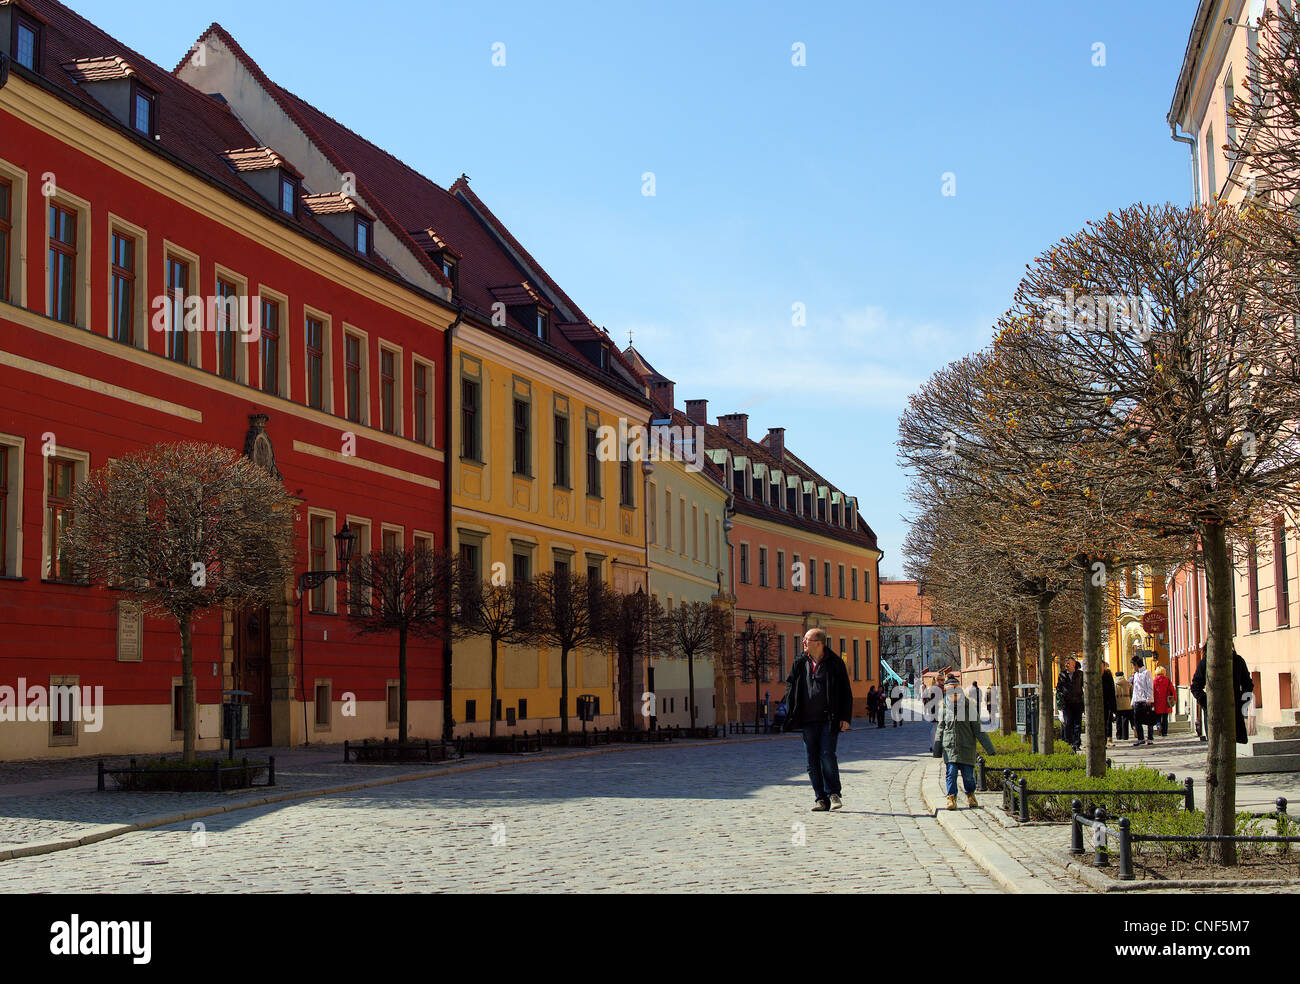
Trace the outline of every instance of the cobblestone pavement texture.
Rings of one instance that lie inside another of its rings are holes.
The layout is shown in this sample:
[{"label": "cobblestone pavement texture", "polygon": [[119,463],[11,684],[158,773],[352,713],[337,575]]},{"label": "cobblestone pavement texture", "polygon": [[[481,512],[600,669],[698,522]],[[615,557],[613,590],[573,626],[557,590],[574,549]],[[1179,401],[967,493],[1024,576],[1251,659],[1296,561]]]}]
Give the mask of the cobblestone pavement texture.
[{"label": "cobblestone pavement texture", "polygon": [[997,886],[947,836],[921,802],[919,781],[930,760],[921,755],[929,730],[910,724],[902,728],[854,730],[843,735],[839,749],[846,807],[834,813],[814,813],[801,740],[796,736],[710,745],[649,747],[453,774],[208,817],[197,831],[187,822],[127,834],[79,848],[4,862],[0,892],[331,892],[493,891],[702,892],[746,891],[997,892]]}]

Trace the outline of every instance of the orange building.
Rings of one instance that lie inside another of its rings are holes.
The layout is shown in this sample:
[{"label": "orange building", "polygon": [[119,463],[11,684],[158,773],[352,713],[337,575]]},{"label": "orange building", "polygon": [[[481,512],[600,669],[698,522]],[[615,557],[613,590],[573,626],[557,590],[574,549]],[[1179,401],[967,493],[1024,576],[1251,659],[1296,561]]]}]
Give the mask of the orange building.
[{"label": "orange building", "polygon": [[[866,692],[879,681],[879,613],[876,588],[880,552],[874,532],[858,514],[857,500],[835,487],[785,447],[783,428],[771,428],[759,442],[751,439],[747,433],[748,414],[735,413],[719,417],[717,426],[707,425],[707,400],[687,400],[687,415],[694,423],[706,426],[708,455],[724,469],[732,496],[732,510],[727,538],[737,631],[741,631],[749,618],[775,626],[776,646],[766,678],[757,680],[760,703],[770,698],[773,708],[785,693],[784,680],[794,659],[802,652],[803,633],[816,626],[826,630],[829,646],[843,657],[853,683],[855,714],[865,714]],[[755,716],[755,680],[743,667],[719,682],[719,720],[753,720]]]}]

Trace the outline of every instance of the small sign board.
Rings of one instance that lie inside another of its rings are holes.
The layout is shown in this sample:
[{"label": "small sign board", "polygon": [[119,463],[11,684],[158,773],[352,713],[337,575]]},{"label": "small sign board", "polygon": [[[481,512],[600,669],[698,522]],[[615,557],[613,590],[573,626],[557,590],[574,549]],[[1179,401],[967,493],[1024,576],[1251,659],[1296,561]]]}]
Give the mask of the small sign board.
[{"label": "small sign board", "polygon": [[117,661],[142,661],[143,655],[142,649],[143,621],[141,606],[135,602],[122,600],[117,603]]}]

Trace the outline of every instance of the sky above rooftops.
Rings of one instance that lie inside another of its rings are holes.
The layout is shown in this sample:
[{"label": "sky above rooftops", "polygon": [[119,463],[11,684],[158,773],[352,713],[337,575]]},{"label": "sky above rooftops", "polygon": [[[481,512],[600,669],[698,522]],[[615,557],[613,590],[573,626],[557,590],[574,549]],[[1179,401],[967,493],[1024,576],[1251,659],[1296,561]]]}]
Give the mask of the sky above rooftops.
[{"label": "sky above rooftops", "polygon": [[[625,348],[628,338],[676,387],[677,403],[707,397],[710,416],[747,411],[751,438],[785,426],[787,446],[859,502],[885,553],[880,573],[901,577],[905,478],[895,461],[896,422],[909,394],[939,367],[986,344],[1029,259],[1088,220],[1136,201],[1189,201],[1188,148],[1170,140],[1165,119],[1196,7],[1195,0],[1091,0],[1086,4],[820,2],[798,5],[771,3],[440,3],[226,0],[219,4],[74,0],[72,8],[153,61],[171,68],[212,20],[220,21],[271,78],[447,188],[464,171],[479,196],[588,315]],[[956,194],[942,194],[950,173]],[[806,63],[793,65],[799,43]]]}]

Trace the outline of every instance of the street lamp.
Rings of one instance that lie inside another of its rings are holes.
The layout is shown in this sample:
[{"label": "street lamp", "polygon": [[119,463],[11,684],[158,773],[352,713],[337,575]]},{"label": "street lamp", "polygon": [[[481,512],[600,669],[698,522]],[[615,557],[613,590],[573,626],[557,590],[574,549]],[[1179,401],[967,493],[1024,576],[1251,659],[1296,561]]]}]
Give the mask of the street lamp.
[{"label": "street lamp", "polygon": [[304,571],[299,577],[297,598],[299,633],[299,687],[304,725],[304,745],[309,744],[305,695],[305,666],[304,599],[308,592],[322,587],[332,578],[346,577],[358,536],[346,521],[334,538],[336,549],[336,570]]},{"label": "street lamp", "polygon": [[755,724],[757,729],[761,714],[761,707],[759,699],[759,676],[757,666],[751,665],[754,637],[754,621],[751,615],[746,618],[744,631],[737,636],[737,641],[741,648],[742,667],[753,671],[755,686]]}]

